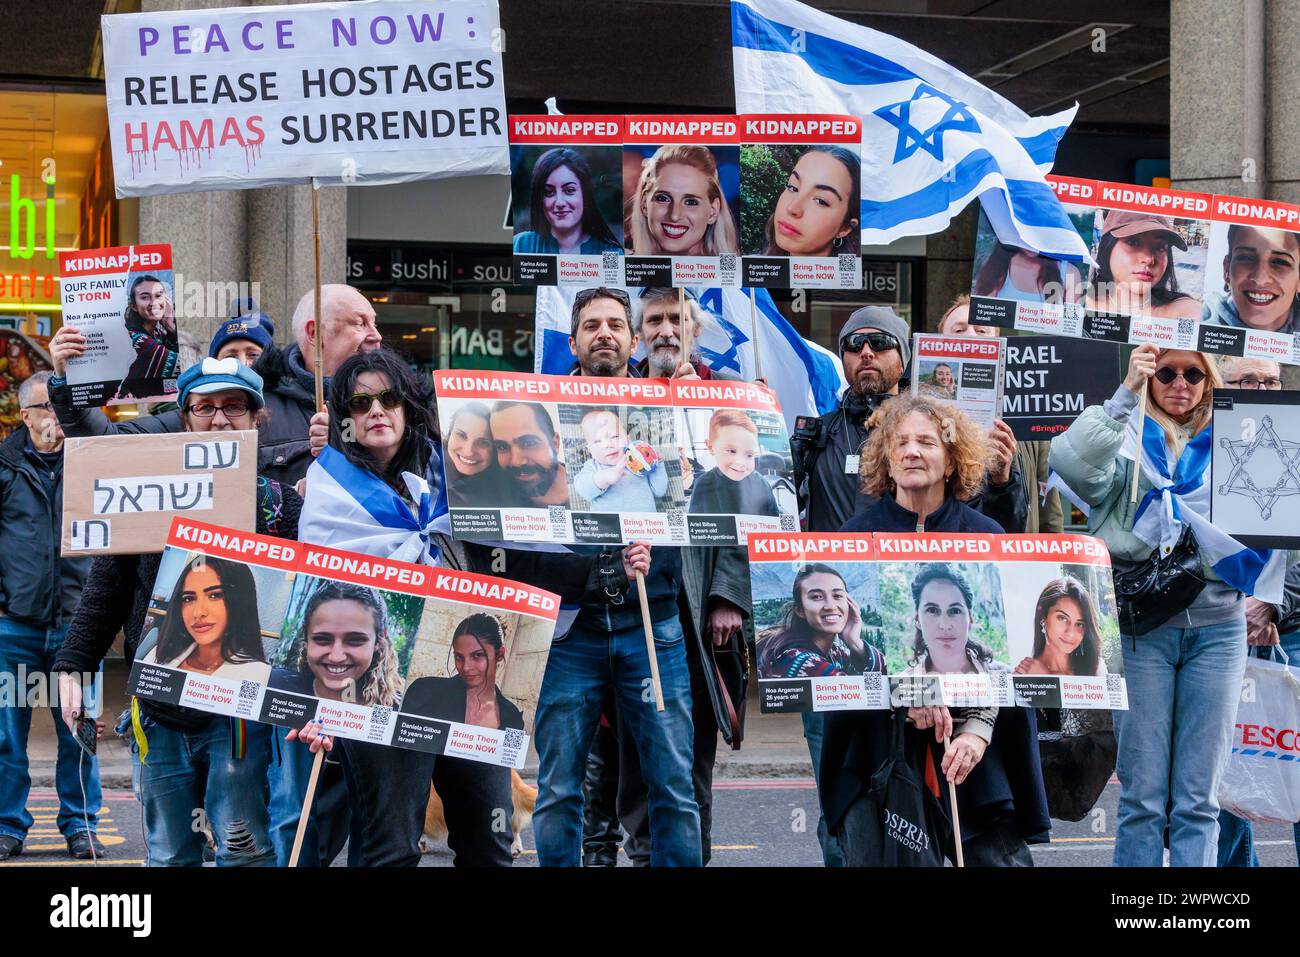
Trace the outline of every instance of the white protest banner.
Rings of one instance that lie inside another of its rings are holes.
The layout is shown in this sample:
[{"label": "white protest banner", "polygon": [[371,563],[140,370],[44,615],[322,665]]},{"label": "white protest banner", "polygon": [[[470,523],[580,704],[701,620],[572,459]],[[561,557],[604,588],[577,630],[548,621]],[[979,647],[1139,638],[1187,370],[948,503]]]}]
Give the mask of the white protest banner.
[{"label": "white protest banner", "polygon": [[1295,507],[1300,491],[1300,392],[1256,389],[1223,389],[1214,391],[1212,421],[1211,480],[1209,494],[1210,518],[1214,525],[1246,547],[1256,549],[1300,549],[1300,511]]},{"label": "white protest banner", "polygon": [[303,183],[363,185],[442,177],[508,172],[501,34],[496,0],[365,0],[358,2],[147,12],[102,17],[109,124],[118,197]]},{"label": "white protest banner", "polygon": [[179,367],[179,356],[171,246],[162,244],[60,252],[60,294],[64,324],[77,327],[87,340],[85,353],[68,361],[66,375],[75,408],[145,401],[175,394]]},{"label": "white protest banner", "polygon": [[832,534],[807,533],[795,535],[752,535],[748,544],[761,711],[765,712],[851,710],[927,705],[973,707],[1024,705],[1041,708],[1124,709],[1128,707],[1109,554],[1101,540],[1081,535]]},{"label": "white protest banner", "polygon": [[246,532],[255,528],[257,449],[258,432],[250,430],[229,432],[142,434],[69,438],[65,440],[62,549],[70,555],[129,554],[162,551],[173,518],[201,513],[203,517]]},{"label": "white protest banner", "polygon": [[[559,607],[559,596],[503,579],[376,558],[177,518],[171,527],[129,682],[132,694],[155,701],[295,728],[317,720],[328,734],[521,769]],[[198,602],[185,599],[217,584],[224,590],[221,634],[204,624],[219,617],[188,612]],[[345,666],[338,665],[330,643],[318,640],[320,635],[364,633],[367,642],[349,642]],[[488,688],[495,690],[495,709],[481,709]]]},{"label": "white protest banner", "polygon": [[913,395],[930,397],[954,404],[984,428],[989,428],[1000,415],[1006,363],[1006,338],[952,337],[915,333],[911,382]]}]

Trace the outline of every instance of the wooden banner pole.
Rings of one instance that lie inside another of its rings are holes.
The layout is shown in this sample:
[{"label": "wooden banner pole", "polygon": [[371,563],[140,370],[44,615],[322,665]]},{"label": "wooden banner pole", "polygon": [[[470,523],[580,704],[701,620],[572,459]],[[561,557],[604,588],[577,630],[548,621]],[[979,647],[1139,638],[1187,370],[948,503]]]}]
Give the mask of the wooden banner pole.
[{"label": "wooden banner pole", "polygon": [[323,319],[321,305],[321,269],[319,215],[319,187],[314,181],[311,187],[314,272],[314,354],[315,403],[317,412],[325,410],[323,375],[321,356],[322,346],[322,329]]},{"label": "wooden banner pole", "polygon": [[649,607],[644,578],[643,574],[638,570],[635,574],[646,641],[654,697],[657,711],[661,712],[665,710]]},{"label": "wooden banner pole", "polygon": [[[956,864],[957,868],[964,868],[964,859],[957,798],[957,789],[955,783],[949,780],[948,785],[952,818]],[[945,735],[944,741],[945,753],[949,750],[950,743],[950,737]]]},{"label": "wooden banner pole", "polygon": [[323,745],[317,752],[314,759],[306,791],[288,866],[297,867],[313,803],[318,780],[325,754],[325,749]]},{"label": "wooden banner pole", "polygon": [[1134,454],[1133,472],[1130,496],[1130,503],[1135,505],[1137,501],[1141,459],[1142,443],[1149,387],[1149,379],[1144,379],[1139,394],[1139,402],[1137,412],[1137,436]]}]

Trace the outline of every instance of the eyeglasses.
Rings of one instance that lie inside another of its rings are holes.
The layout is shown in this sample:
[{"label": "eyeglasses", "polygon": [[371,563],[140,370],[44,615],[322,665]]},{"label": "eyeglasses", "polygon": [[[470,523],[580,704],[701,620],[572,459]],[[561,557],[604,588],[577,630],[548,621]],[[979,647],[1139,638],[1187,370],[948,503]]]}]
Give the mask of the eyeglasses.
[{"label": "eyeglasses", "polygon": [[400,393],[392,389],[387,389],[378,394],[355,392],[347,401],[347,408],[354,414],[358,415],[366,413],[371,409],[374,401],[378,400],[384,409],[391,410],[402,405],[403,399]]},{"label": "eyeglasses", "polygon": [[851,353],[860,353],[864,344],[870,346],[873,353],[878,353],[891,350],[898,350],[900,345],[897,339],[889,333],[876,331],[854,332],[840,340],[840,354]]},{"label": "eyeglasses", "polygon": [[244,415],[248,412],[250,407],[248,402],[243,400],[233,400],[220,406],[210,402],[196,404],[189,406],[187,411],[192,415],[201,419],[212,419],[218,411],[222,412],[226,418],[230,419]]},{"label": "eyeglasses", "polygon": [[1203,370],[1194,366],[1182,371],[1175,370],[1171,367],[1161,367],[1155,371],[1154,376],[1159,382],[1165,385],[1169,385],[1177,378],[1181,376],[1189,386],[1194,386],[1206,379],[1207,375]]},{"label": "eyeglasses", "polygon": [[1281,390],[1282,385],[1282,379],[1274,377],[1259,378],[1247,375],[1235,380],[1226,380],[1226,385],[1247,389]]},{"label": "eyeglasses", "polygon": [[50,401],[39,403],[34,403],[20,407],[23,409],[37,409],[52,410],[52,405]]}]

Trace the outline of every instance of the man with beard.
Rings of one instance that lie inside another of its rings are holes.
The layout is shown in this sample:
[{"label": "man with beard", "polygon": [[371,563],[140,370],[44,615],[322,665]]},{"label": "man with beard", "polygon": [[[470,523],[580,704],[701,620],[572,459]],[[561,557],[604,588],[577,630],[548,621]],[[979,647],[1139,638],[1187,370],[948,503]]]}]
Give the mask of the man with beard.
[{"label": "man with beard", "polygon": [[634,316],[633,330],[641,339],[647,356],[633,366],[638,374],[651,378],[690,378],[713,379],[713,372],[698,356],[698,350],[693,350],[690,362],[684,361],[681,352],[684,337],[697,344],[703,321],[702,311],[696,299],[689,291],[683,297],[687,306],[686,325],[683,329],[678,289],[648,286],[639,296]]},{"label": "man with beard", "polygon": [[490,419],[490,429],[499,466],[512,480],[521,500],[520,504],[535,507],[569,504],[567,469],[560,456],[560,439],[548,412],[541,404],[516,400],[500,400],[493,406]]}]

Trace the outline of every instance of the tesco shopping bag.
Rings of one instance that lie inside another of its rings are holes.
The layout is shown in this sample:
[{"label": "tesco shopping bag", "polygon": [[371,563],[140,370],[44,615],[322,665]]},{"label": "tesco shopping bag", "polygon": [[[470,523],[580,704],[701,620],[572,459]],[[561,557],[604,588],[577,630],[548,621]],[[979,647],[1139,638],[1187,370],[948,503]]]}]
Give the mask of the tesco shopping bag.
[{"label": "tesco shopping bag", "polygon": [[1288,823],[1300,821],[1300,668],[1290,666],[1280,649],[1274,650],[1284,658],[1281,662],[1249,656],[1247,660],[1242,698],[1239,702],[1231,754],[1219,791],[1219,800],[1222,808],[1242,818],[1263,823]]}]

